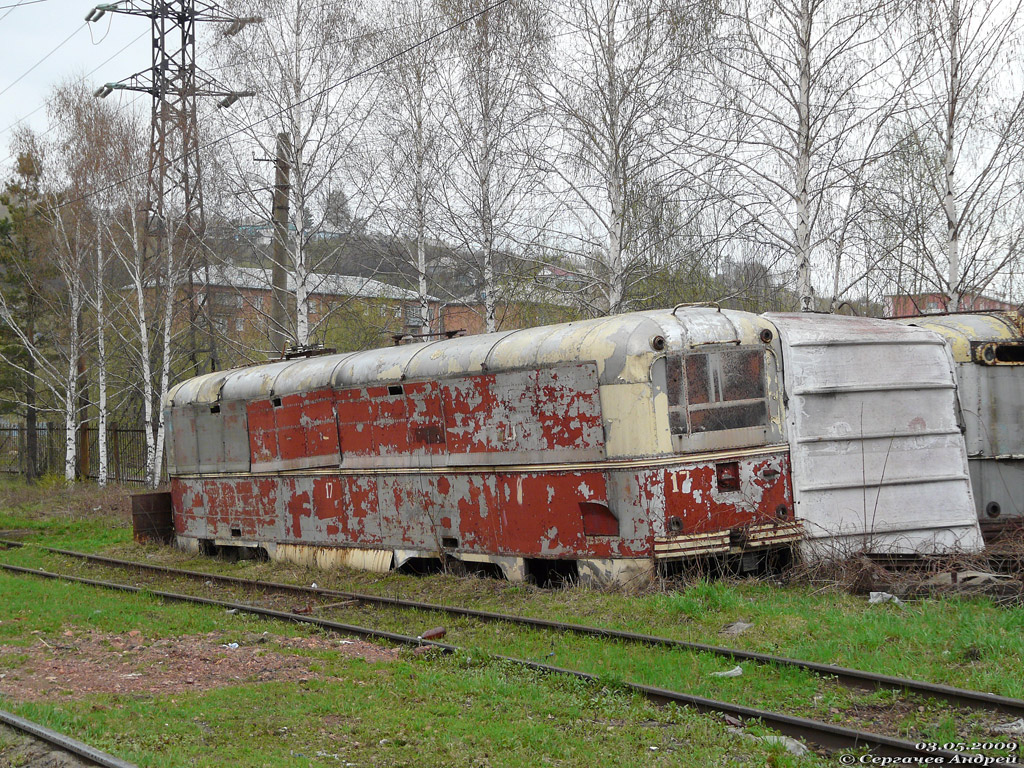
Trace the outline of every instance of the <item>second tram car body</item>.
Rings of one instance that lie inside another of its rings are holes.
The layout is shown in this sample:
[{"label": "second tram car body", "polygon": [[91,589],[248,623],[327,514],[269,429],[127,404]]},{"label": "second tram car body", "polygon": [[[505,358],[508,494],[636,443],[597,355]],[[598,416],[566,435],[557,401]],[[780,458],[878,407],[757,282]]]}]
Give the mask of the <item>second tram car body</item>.
[{"label": "second tram car body", "polygon": [[680,308],[353,353],[280,361],[196,377],[175,387],[168,395],[169,465],[177,540],[183,546],[263,547],[274,558],[385,570],[415,559],[447,556],[500,568],[509,579],[521,579],[562,562],[574,562],[581,581],[623,581],[666,563],[696,556],[760,553],[783,547],[908,553],[979,549],[981,542],[968,479],[964,442],[955,419],[953,366],[941,338],[925,330],[882,321],[823,316],[754,314],[704,307]]},{"label": "second tram car body", "polygon": [[993,311],[970,313],[954,313],[902,319],[902,322],[935,331],[947,341],[956,365],[961,413],[978,516],[984,528],[995,532],[1008,520],[1020,521],[1024,513],[1024,319],[1019,312]]}]

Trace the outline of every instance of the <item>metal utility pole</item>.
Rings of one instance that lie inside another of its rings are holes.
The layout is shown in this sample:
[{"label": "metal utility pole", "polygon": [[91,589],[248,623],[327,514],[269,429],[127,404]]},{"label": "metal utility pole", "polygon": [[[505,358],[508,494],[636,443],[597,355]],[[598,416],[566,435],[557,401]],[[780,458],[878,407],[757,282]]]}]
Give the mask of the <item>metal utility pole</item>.
[{"label": "metal utility pole", "polygon": [[[187,296],[190,314],[190,336],[193,340],[199,312],[195,299],[194,282],[197,252],[205,255],[203,248],[204,221],[199,154],[199,134],[196,107],[197,96],[220,97],[219,107],[228,107],[241,97],[254,94],[225,89],[195,66],[196,22],[228,23],[225,34],[235,34],[246,24],[262,21],[257,17],[238,17],[225,13],[217,4],[204,0],[120,0],[94,7],[84,19],[88,22],[98,21],[106,12],[148,17],[152,22],[152,67],[147,70],[99,88],[94,95],[104,98],[117,89],[149,93],[152,97],[151,139],[148,162],[147,234],[156,241],[156,253],[166,252],[168,232],[180,230],[179,241],[190,244],[183,262],[188,274]],[[217,367],[215,340],[208,312],[205,317],[211,367]],[[189,351],[195,372],[200,373],[195,342]],[[209,260],[203,259],[207,284],[209,275]],[[204,291],[202,304],[210,300]]]},{"label": "metal utility pole", "polygon": [[288,231],[290,196],[291,144],[290,133],[280,132],[277,137],[275,168],[275,183],[273,197],[273,216],[274,232],[272,278],[272,305],[270,335],[272,348],[283,353],[287,344],[292,341],[292,334],[287,331],[289,318],[287,276],[285,261],[288,257]]}]

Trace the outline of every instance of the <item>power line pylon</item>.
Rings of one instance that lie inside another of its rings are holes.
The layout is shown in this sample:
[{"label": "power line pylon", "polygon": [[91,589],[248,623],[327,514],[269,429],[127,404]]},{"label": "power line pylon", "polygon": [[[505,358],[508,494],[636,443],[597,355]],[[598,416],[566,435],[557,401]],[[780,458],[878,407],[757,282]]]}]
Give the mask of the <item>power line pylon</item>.
[{"label": "power line pylon", "polygon": [[96,96],[105,97],[116,89],[150,93],[153,98],[148,173],[151,223],[163,226],[169,203],[178,205],[181,219],[194,229],[202,223],[203,215],[199,160],[199,136],[196,103],[197,96],[220,97],[222,106],[229,106],[240,97],[254,94],[225,89],[197,67],[195,51],[197,21],[229,24],[226,34],[234,34],[246,24],[261,21],[258,17],[241,18],[224,13],[216,4],[199,0],[122,0],[118,2],[96,6],[86,17],[86,21],[97,21],[106,12],[148,17],[152,26],[152,68],[113,83],[107,83],[96,91]]},{"label": "power line pylon", "polygon": [[[171,216],[178,220],[187,239],[193,243],[192,256],[186,259],[192,334],[197,323],[193,281],[195,254],[201,250],[205,227],[200,166],[200,145],[196,104],[198,96],[220,98],[219,106],[226,107],[252,92],[227,90],[196,66],[196,22],[210,22],[228,24],[225,34],[234,34],[247,24],[262,21],[259,17],[238,17],[225,13],[217,4],[200,0],[120,0],[94,7],[85,18],[87,22],[97,21],[107,12],[151,18],[152,29],[152,65],[149,69],[100,87],[94,94],[103,99],[116,89],[149,93],[152,97],[151,139],[148,156],[148,186],[146,208],[148,234],[159,242],[158,253],[164,246]],[[207,319],[211,368],[217,366],[211,322]],[[191,342],[190,357],[195,373],[199,372],[196,344]]]}]

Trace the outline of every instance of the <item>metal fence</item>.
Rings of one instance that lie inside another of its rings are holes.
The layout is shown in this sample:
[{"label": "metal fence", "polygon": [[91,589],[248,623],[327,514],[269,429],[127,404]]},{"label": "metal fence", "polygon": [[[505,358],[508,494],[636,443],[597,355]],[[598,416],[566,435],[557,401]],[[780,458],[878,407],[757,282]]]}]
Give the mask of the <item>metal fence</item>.
[{"label": "metal fence", "polygon": [[[146,442],[144,429],[122,428],[112,425],[107,430],[107,448],[108,478],[110,482],[133,485],[144,485],[146,478]],[[36,427],[37,450],[36,461],[36,473],[40,476],[50,473],[64,475],[66,431],[63,426],[43,423]],[[0,425],[0,473],[25,475],[27,471],[27,445],[28,429],[23,425]],[[77,477],[97,480],[99,468],[98,427],[81,427],[77,435]]]}]

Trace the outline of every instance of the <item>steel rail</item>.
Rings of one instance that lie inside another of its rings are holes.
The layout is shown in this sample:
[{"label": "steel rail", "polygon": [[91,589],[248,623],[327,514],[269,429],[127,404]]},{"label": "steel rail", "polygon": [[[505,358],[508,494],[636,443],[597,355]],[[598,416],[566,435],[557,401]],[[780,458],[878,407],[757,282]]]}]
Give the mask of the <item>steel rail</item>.
[{"label": "steel rail", "polygon": [[[994,711],[1017,717],[1024,717],[1024,700],[994,694],[810,661],[732,648],[673,639],[659,636],[495,612],[338,590],[315,588],[298,585],[228,576],[120,559],[37,545],[31,545],[47,552],[107,565],[217,582],[255,589],[263,589],[345,599],[379,605],[436,612],[486,621],[502,622],[579,635],[619,640],[652,646],[707,653],[734,660],[799,669],[824,677],[830,677],[850,688],[873,690],[882,689],[896,690],[945,701],[956,706]],[[0,540],[0,546],[23,547],[25,543]]]},{"label": "steel rail", "polygon": [[[745,721],[758,721],[787,736],[804,739],[827,749],[867,749],[876,755],[888,757],[945,759],[951,765],[971,754],[919,748],[918,744],[901,739],[766,710],[719,701],[672,690],[630,682],[616,683],[626,690],[639,694],[656,704],[674,704],[690,707],[701,713],[726,714]],[[9,572],[113,590],[131,594],[143,594],[169,601],[205,605],[257,616],[313,626],[338,633],[412,646],[429,646],[448,654],[468,653],[465,648],[383,630],[369,628],[251,605],[91,579],[0,563],[0,569]],[[562,675],[593,683],[602,683],[599,675],[499,654],[491,654],[490,658],[544,673]]]},{"label": "steel rail", "polygon": [[45,742],[105,768],[137,768],[137,766],[103,752],[71,737],[6,711],[0,710],[0,722],[17,730],[31,735]]}]

